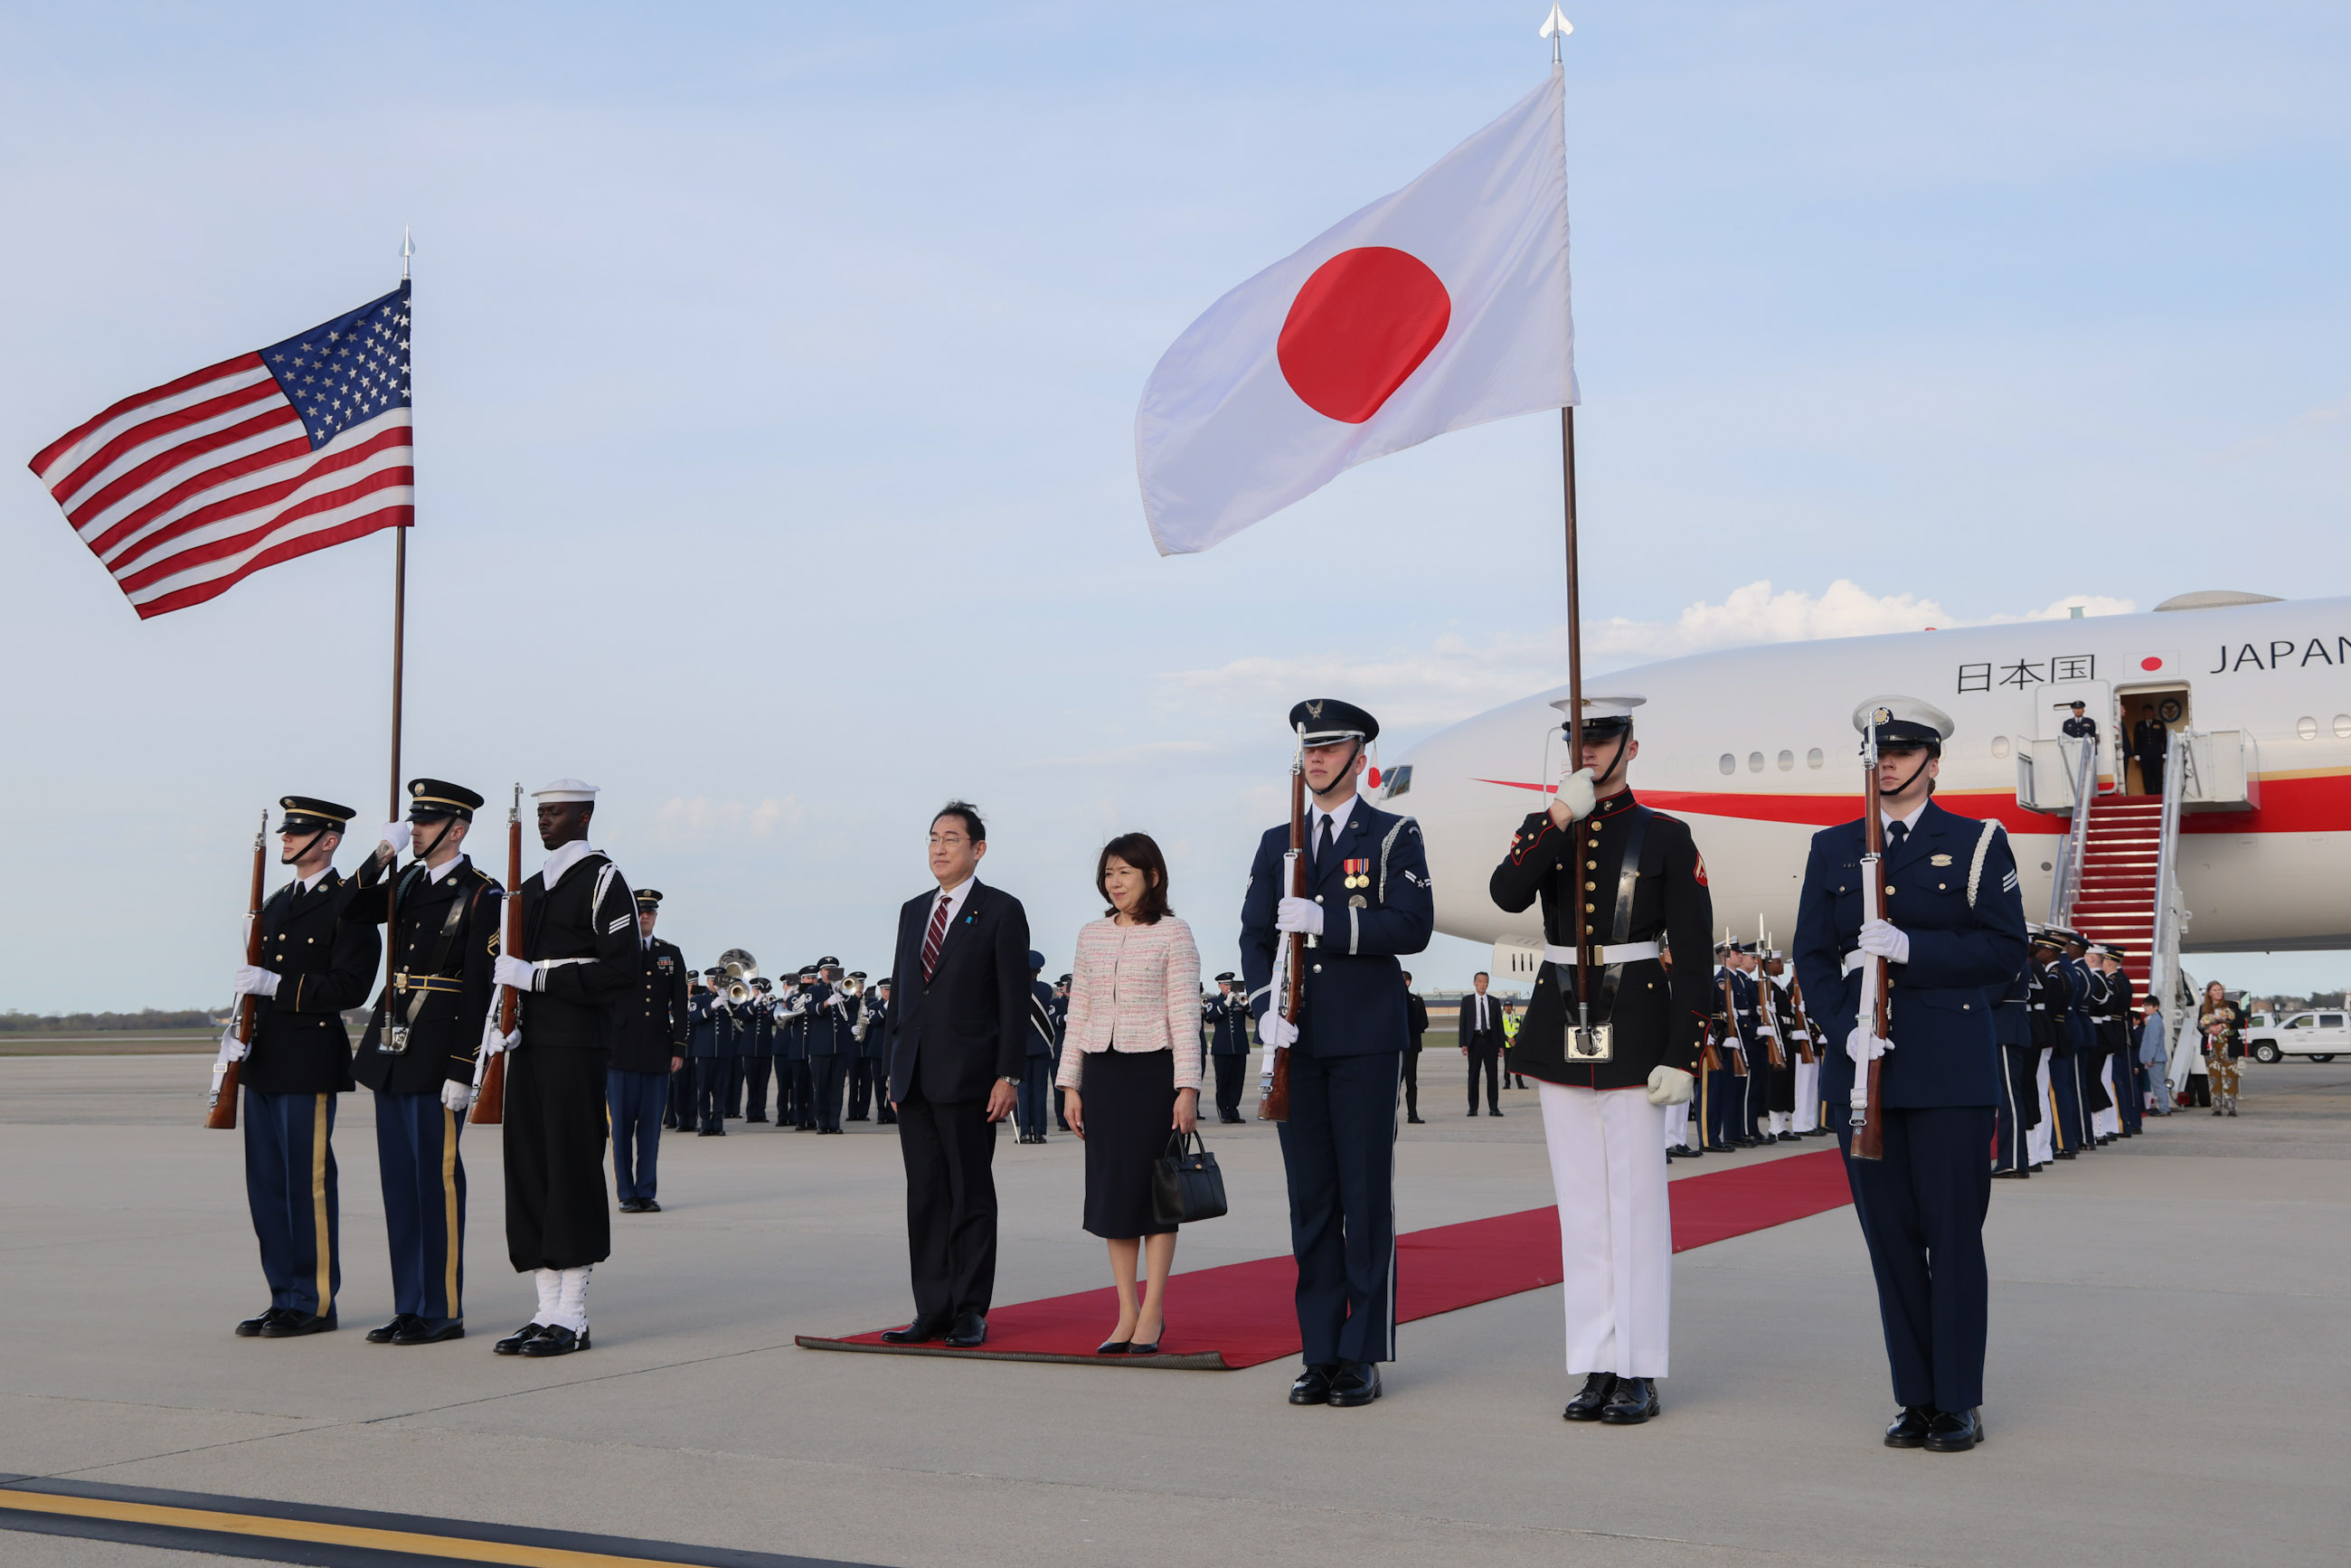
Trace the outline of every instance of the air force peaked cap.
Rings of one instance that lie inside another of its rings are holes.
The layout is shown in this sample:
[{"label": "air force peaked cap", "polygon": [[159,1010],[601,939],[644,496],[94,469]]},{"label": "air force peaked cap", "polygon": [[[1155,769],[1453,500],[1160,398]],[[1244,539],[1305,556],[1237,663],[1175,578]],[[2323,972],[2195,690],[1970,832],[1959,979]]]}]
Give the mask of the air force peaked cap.
[{"label": "air force peaked cap", "polygon": [[1914,749],[1923,747],[1938,752],[1957,728],[1954,721],[1943,711],[1918,699],[1895,695],[1883,695],[1865,700],[1855,708],[1851,721],[1857,732],[1867,734],[1874,728],[1878,746]]},{"label": "air force peaked cap", "polygon": [[279,803],[284,814],[279,830],[280,833],[341,831],[355,815],[355,810],[317,798],[289,795],[280,799]]},{"label": "air force peaked cap", "polygon": [[444,780],[420,778],[408,781],[407,791],[410,800],[409,820],[413,822],[433,821],[452,817],[471,822],[475,811],[484,804],[484,798],[478,793]]},{"label": "air force peaked cap", "polygon": [[[1635,695],[1606,696],[1586,696],[1583,702],[1583,734],[1586,739],[1605,739],[1628,731],[1633,727],[1633,710],[1646,703],[1646,697]],[[1565,716],[1569,715],[1572,699],[1562,698],[1550,705]],[[1573,720],[1570,717],[1563,719],[1562,729],[1565,730]]]},{"label": "air force peaked cap", "polygon": [[1367,744],[1378,737],[1379,722],[1365,710],[1340,700],[1324,698],[1303,701],[1290,709],[1289,721],[1291,731],[1301,733],[1302,743],[1309,746],[1328,745],[1353,738]]},{"label": "air force peaked cap", "polygon": [[586,802],[592,803],[599,792],[598,788],[577,779],[566,778],[558,779],[532,792],[532,799],[547,803]]}]

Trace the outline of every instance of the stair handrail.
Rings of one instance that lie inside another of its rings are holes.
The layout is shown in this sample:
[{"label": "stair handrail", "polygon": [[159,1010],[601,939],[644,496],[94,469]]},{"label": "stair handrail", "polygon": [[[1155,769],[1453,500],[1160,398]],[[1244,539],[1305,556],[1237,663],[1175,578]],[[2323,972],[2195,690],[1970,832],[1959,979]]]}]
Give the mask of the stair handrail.
[{"label": "stair handrail", "polygon": [[2186,792],[2186,771],[2181,763],[2189,751],[2181,730],[2167,731],[2155,894],[2156,902],[2148,977],[2148,995],[2158,998],[2169,998],[2178,988],[2179,960],[2185,928],[2190,918],[2177,880],[2179,830]]},{"label": "stair handrail", "polygon": [[2093,742],[2076,741],[2079,759],[2073,770],[2073,813],[2069,831],[2059,850],[2059,857],[2053,881],[2049,921],[2052,925],[2069,926],[2073,906],[2077,895],[2090,811],[2095,788],[2095,750]]}]

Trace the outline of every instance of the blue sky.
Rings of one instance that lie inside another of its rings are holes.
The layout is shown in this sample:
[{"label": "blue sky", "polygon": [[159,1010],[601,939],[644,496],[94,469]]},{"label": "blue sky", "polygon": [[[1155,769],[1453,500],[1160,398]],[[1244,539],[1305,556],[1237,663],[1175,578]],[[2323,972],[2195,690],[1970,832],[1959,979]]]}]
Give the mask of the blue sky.
[{"label": "blue sky", "polygon": [[[210,604],[141,625],[20,463],[112,398],[306,327],[392,286],[402,224],[414,225],[419,527],[413,540],[407,768],[502,791],[574,773],[607,788],[598,834],[634,880],[669,893],[668,932],[698,958],[738,944],[779,967],[831,953],[877,968],[936,801],[966,793],[991,811],[990,877],[1026,898],[1057,972],[1090,902],[1092,852],[1112,831],[1144,827],[1171,848],[1176,903],[1226,966],[1249,842],[1279,813],[1287,702],[1333,685],[1383,711],[1398,743],[1559,678],[1556,434],[1541,417],[1466,432],[1369,466],[1204,557],[1160,560],[1138,511],[1130,438],[1135,396],[1158,353],[1216,296],[1433,161],[1539,79],[1541,4],[861,6],[0,7],[0,655],[7,659],[0,807],[16,824],[3,1007],[182,1006],[225,999],[252,813],[289,789],[382,809],[390,540],[381,538],[267,571]],[[2030,613],[2069,600],[2121,609],[2200,586],[2337,593],[2351,472],[2350,12],[2325,5],[1640,5],[1571,6],[1569,124],[1588,581],[1604,664],[1739,641]],[[1441,943],[1422,978],[1458,984],[1479,950]],[[2281,960],[2285,977],[2339,985],[2351,962]]]}]

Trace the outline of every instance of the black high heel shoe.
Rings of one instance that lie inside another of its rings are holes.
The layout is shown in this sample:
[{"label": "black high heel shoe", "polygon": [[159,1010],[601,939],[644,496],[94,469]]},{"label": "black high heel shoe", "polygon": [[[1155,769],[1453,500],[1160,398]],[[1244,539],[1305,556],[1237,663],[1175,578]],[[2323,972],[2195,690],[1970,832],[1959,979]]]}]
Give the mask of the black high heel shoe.
[{"label": "black high heel shoe", "polygon": [[1161,1333],[1148,1343],[1132,1342],[1128,1344],[1125,1354],[1132,1355],[1152,1355],[1158,1352],[1160,1343],[1165,1338],[1166,1327],[1163,1317]]},{"label": "black high heel shoe", "polygon": [[1133,1347],[1130,1340],[1110,1340],[1098,1346],[1095,1354],[1101,1356],[1129,1354]]}]

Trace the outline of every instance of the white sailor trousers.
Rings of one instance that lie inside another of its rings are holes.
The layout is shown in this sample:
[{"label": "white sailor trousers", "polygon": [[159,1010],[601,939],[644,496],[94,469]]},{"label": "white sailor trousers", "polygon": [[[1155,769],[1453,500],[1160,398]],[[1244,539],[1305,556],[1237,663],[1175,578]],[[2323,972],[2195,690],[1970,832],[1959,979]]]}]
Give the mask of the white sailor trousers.
[{"label": "white sailor trousers", "polygon": [[1621,1376],[1667,1376],[1672,1240],[1663,1138],[1663,1108],[1650,1104],[1644,1088],[1600,1091],[1539,1082],[1538,1088],[1561,1224],[1567,1371],[1577,1375],[1604,1371]]},{"label": "white sailor trousers", "polygon": [[1794,1063],[1795,1108],[1792,1113],[1792,1128],[1796,1133],[1806,1134],[1818,1130],[1820,1124],[1819,1062],[1800,1060]]}]

